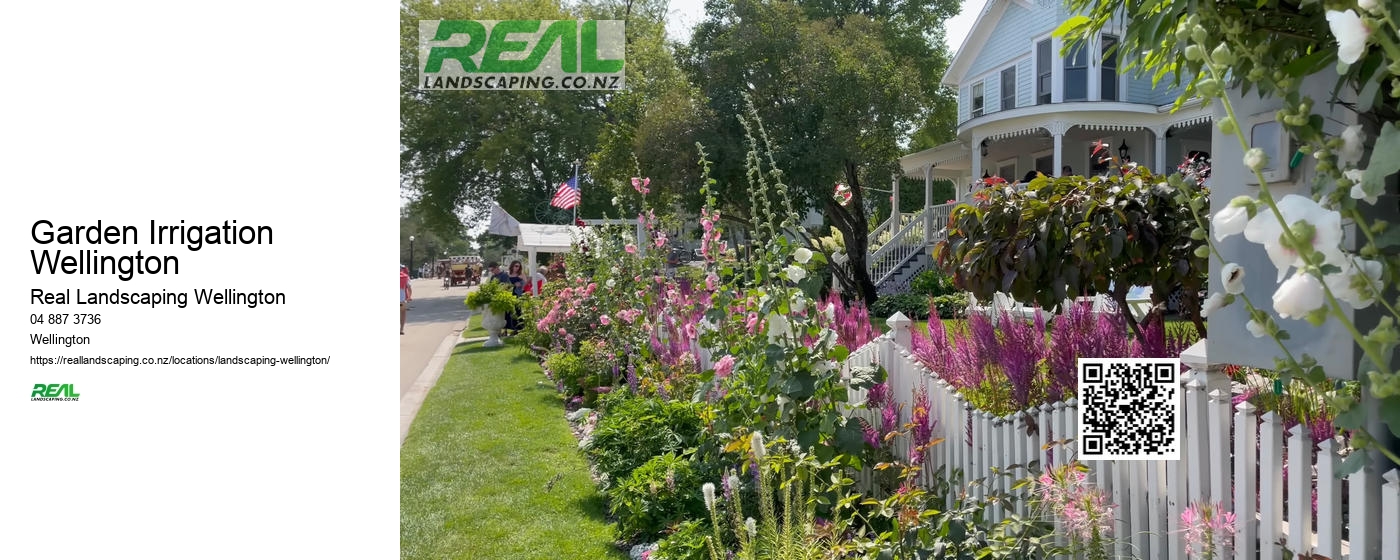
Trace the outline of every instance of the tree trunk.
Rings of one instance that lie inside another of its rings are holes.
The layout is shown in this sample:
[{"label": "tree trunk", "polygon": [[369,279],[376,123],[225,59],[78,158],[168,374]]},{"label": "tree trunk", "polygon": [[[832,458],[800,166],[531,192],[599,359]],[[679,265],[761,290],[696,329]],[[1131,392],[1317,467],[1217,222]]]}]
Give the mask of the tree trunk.
[{"label": "tree trunk", "polygon": [[849,274],[837,274],[837,278],[842,284],[842,291],[851,294],[859,294],[867,306],[872,305],[878,297],[877,289],[869,275],[867,256],[869,232],[868,222],[863,207],[863,189],[860,183],[857,164],[847,161],[845,165],[845,176],[847,184],[851,189],[852,197],[849,206],[843,207],[831,200],[826,203],[826,215],[832,220],[833,226],[841,232],[845,241],[845,249],[848,259]]},{"label": "tree trunk", "polygon": [[1135,340],[1142,341],[1143,337],[1140,327],[1134,317],[1126,299],[1126,295],[1131,287],[1122,281],[1114,284],[1111,297],[1118,307],[1120,313],[1132,332]]}]

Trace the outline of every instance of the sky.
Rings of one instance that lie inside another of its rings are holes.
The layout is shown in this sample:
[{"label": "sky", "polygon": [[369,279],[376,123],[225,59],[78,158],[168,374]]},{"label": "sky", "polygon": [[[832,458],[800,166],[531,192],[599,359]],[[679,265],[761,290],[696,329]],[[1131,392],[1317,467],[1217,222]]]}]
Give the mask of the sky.
[{"label": "sky", "polygon": [[[692,27],[704,18],[704,0],[671,0],[670,15],[667,26],[668,37],[675,40],[686,40]],[[961,44],[987,0],[961,0],[962,9],[959,15],[945,22],[946,38],[950,51],[955,51]]]}]

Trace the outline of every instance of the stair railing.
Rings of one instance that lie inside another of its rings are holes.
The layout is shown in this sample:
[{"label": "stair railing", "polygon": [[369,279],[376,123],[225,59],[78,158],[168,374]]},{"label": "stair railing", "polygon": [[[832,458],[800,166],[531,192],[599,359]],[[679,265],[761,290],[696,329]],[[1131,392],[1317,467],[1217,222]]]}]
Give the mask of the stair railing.
[{"label": "stair railing", "polygon": [[876,250],[868,254],[867,261],[871,279],[876,280],[877,285],[891,274],[912,255],[925,248],[924,237],[925,220],[923,211],[911,215],[899,230],[891,236],[888,242],[884,243]]}]

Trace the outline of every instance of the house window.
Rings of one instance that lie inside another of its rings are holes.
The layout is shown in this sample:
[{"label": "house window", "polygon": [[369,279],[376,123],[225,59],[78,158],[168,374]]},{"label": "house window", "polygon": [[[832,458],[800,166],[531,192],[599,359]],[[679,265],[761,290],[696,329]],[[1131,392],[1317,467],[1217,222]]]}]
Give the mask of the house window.
[{"label": "house window", "polygon": [[1016,67],[1012,66],[1001,71],[1001,110],[1007,110],[1015,108],[1016,104]]},{"label": "house window", "polygon": [[999,163],[997,175],[1009,182],[1014,182],[1019,178],[1016,174],[1016,159],[1009,159]]},{"label": "house window", "polygon": [[1107,101],[1118,101],[1118,77],[1117,66],[1118,54],[1114,48],[1118,39],[1111,35],[1103,35],[1101,41],[1101,47],[1104,58],[1101,67],[1101,78],[1100,82],[1101,92],[1101,99]]},{"label": "house window", "polygon": [[1080,101],[1087,100],[1088,88],[1087,84],[1088,70],[1088,51],[1082,43],[1072,48],[1064,60],[1064,85],[1063,100],[1068,101]]},{"label": "house window", "polygon": [[1051,41],[1047,39],[1038,42],[1036,49],[1036,79],[1037,104],[1049,104],[1052,99],[1052,68]]},{"label": "house window", "polygon": [[971,117],[976,118],[982,116],[984,111],[984,86],[983,82],[978,82],[972,86],[972,100]]}]

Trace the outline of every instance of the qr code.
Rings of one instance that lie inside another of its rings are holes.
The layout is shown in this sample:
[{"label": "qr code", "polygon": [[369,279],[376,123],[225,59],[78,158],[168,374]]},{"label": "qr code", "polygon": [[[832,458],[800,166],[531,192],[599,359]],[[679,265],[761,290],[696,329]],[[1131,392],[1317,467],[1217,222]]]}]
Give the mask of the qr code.
[{"label": "qr code", "polygon": [[1180,359],[1079,359],[1078,364],[1078,402],[1077,409],[1079,458],[1086,460],[1177,460],[1180,456],[1181,409],[1179,377]]}]

